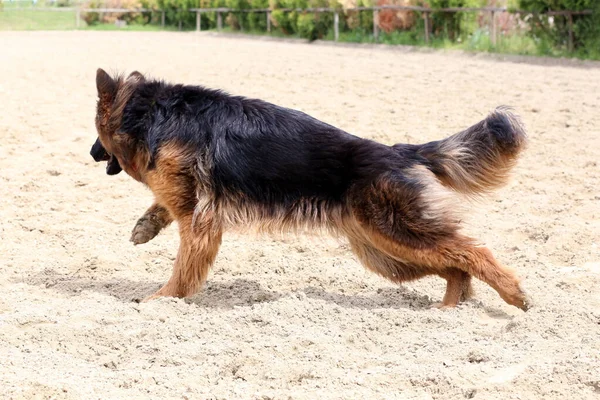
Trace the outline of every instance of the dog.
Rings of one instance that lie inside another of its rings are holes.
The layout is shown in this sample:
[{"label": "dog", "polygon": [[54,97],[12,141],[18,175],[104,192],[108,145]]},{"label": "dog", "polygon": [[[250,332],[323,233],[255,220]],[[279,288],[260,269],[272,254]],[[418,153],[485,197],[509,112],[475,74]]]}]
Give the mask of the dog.
[{"label": "dog", "polygon": [[217,255],[224,231],[253,227],[262,232],[319,230],[347,237],[352,251],[366,268],[396,283],[437,275],[446,280],[446,291],[439,308],[452,308],[472,295],[471,277],[476,277],[494,288],[506,303],[527,311],[530,303],[514,271],[501,265],[487,248],[461,233],[460,205],[467,198],[477,198],[505,184],[528,140],[520,118],[507,107],[499,107],[478,123],[445,139],[418,145],[404,144],[386,145],[352,135],[301,112],[254,99],[230,95],[224,91],[148,79],[139,72],[114,77],[98,68],[96,78],[98,97],[96,119],[98,138],[91,151],[94,161],[106,161],[108,175],[123,171],[152,190],[156,201],[135,224],[131,239],[136,245],[149,241],[174,220],[178,224],[180,243],[171,277],[165,285],[144,301],[164,296],[183,297],[194,295],[204,283]]}]

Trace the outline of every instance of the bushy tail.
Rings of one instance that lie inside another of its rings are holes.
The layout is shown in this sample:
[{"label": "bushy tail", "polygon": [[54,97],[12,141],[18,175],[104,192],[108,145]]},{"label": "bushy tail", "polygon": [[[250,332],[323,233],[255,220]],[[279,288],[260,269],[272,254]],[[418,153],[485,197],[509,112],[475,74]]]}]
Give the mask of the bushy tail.
[{"label": "bushy tail", "polygon": [[508,180],[510,171],[514,166],[521,151],[525,148],[527,139],[524,127],[518,117],[505,107],[499,107],[484,120],[469,128],[446,139],[417,146],[417,153],[428,161],[428,167],[444,185],[449,187],[458,192],[474,196],[489,192],[505,184]]}]

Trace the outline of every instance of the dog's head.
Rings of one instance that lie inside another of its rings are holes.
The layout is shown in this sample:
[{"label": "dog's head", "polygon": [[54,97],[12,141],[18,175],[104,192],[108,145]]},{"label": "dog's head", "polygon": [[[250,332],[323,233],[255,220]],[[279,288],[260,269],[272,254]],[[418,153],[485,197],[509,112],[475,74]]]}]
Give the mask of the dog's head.
[{"label": "dog's head", "polygon": [[144,78],[140,72],[132,72],[126,80],[121,77],[113,78],[102,69],[97,69],[96,82],[98,97],[96,119],[95,123],[98,133],[98,137],[92,147],[90,153],[96,162],[107,161],[106,171],[108,175],[115,175],[122,171],[122,166],[119,161],[128,158],[127,150],[132,148],[128,135],[120,134],[119,131],[123,110],[127,101],[130,97],[138,83],[142,82]]}]

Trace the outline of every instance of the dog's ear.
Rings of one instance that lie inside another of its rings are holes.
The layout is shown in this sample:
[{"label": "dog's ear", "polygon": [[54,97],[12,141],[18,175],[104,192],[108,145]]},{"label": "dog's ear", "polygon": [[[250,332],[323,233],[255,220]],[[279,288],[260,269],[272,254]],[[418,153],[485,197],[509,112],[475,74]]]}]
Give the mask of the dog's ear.
[{"label": "dog's ear", "polygon": [[145,77],[140,72],[136,71],[134,71],[128,76],[127,81],[133,81],[137,83],[140,83],[145,81]]},{"label": "dog's ear", "polygon": [[104,71],[103,69],[99,68],[96,75],[96,82],[98,93],[98,97],[103,98],[113,99],[116,94],[117,90],[117,82]]}]

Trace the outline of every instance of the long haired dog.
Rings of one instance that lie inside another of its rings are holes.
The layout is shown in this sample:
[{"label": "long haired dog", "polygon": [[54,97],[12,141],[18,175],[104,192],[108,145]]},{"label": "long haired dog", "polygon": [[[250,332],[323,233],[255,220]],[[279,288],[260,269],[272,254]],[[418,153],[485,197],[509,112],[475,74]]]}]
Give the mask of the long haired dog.
[{"label": "long haired dog", "polygon": [[146,300],[162,296],[186,297],[195,294],[203,283],[217,255],[223,232],[236,227],[255,227],[262,231],[278,231],[322,228],[334,234],[346,236],[353,251],[367,269],[397,283],[437,274],[448,282],[442,306],[453,307],[471,295],[471,277],[475,276],[495,289],[506,302],[525,310],[528,302],[514,273],[500,265],[489,250],[459,232],[460,220],[457,210],[460,194],[473,197],[486,193],[504,184],[526,141],[526,134],[517,117],[506,109],[498,108],[481,122],[444,140],[418,145],[397,144],[389,146],[354,136],[302,113],[259,100],[231,96],[221,91],[195,86],[174,85],[146,78],[138,72],[114,79],[101,69],[97,71],[98,100],[96,121],[98,139],[91,152],[96,161],[107,160],[107,173],[114,174],[122,170],[150,188],[157,199],[135,226],[131,240],[137,244],[147,242],[173,220],[178,222],[180,245],[169,282]]}]

